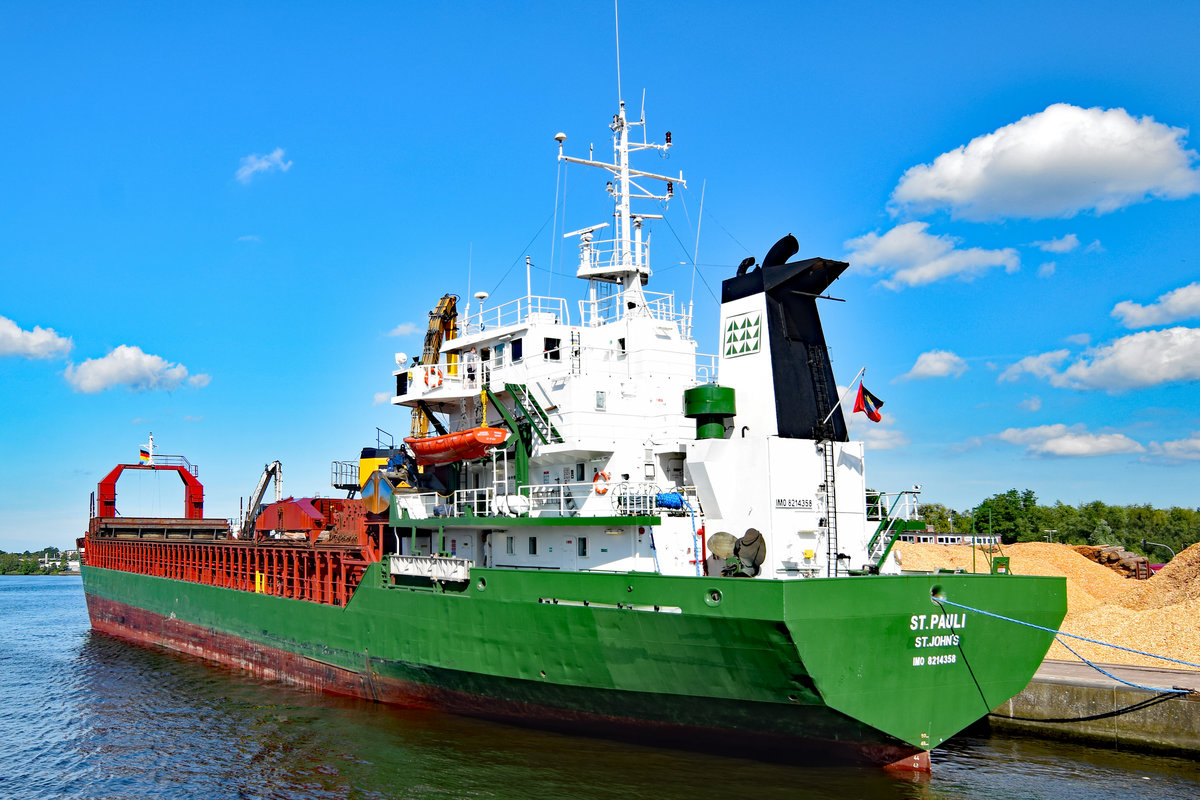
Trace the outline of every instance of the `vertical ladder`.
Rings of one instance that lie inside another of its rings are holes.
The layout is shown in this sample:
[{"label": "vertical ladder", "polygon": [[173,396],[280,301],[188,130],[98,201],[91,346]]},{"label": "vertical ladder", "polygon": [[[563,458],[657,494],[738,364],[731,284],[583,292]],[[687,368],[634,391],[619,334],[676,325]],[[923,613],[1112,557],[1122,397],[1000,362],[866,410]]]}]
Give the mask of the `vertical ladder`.
[{"label": "vertical ladder", "polygon": [[572,329],[570,335],[570,368],[572,376],[581,374],[581,339],[579,331]]},{"label": "vertical ladder", "polygon": [[809,365],[818,420],[813,426],[813,438],[819,441],[824,455],[824,482],[822,486],[825,497],[826,525],[828,549],[827,554],[827,576],[837,576],[840,562],[838,558],[837,515],[835,469],[834,427],[831,423],[831,405],[826,377],[830,373],[826,346],[811,344],[807,347]]},{"label": "vertical ladder", "polygon": [[492,480],[493,496],[497,497],[510,494],[508,463],[508,449],[492,448]]},{"label": "vertical ladder", "polygon": [[828,544],[827,563],[827,576],[837,576],[840,563],[838,557],[837,512],[835,474],[836,465],[834,451],[835,451],[833,439],[825,439],[820,443],[824,454],[824,469],[825,481],[823,485],[825,494],[827,540]]}]

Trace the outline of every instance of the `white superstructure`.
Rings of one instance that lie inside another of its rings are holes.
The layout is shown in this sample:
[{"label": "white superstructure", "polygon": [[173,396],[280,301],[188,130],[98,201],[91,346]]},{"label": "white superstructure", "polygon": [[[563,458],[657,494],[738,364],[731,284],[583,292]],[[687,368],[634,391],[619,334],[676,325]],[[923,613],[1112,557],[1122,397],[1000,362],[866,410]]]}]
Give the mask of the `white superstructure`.
[{"label": "white superstructure", "polygon": [[[691,335],[691,313],[670,295],[645,290],[651,273],[644,225],[660,216],[635,213],[630,201],[643,198],[666,203],[683,180],[631,168],[630,153],[671,147],[645,141],[645,122],[628,123],[623,102],[612,123],[614,158],[612,163],[563,156],[564,135],[559,134],[559,159],[611,172],[607,189],[616,204],[611,239],[607,222],[578,230],[580,260],[576,276],[587,281],[586,295],[576,302],[530,294],[458,317],[453,336],[442,343],[438,363],[406,365],[397,370],[393,404],[430,411],[450,433],[486,426],[515,428],[508,445],[483,458],[439,468],[453,491],[397,494],[394,512],[410,535],[396,540],[398,555],[449,554],[483,566],[571,570],[643,570],[682,575],[705,574],[706,538],[720,531],[739,538],[750,528],[761,530],[767,551],[757,575],[769,578],[819,577],[868,568],[883,555],[890,534],[875,536],[880,519],[868,519],[861,442],[847,442],[840,409],[828,424],[798,433],[787,404],[799,397],[825,416],[835,401],[823,387],[832,381],[818,319],[802,368],[789,363],[797,358],[790,329],[776,335],[773,313],[788,325],[788,299],[779,310],[773,282],[840,274],[839,262],[769,265],[726,282],[720,354],[701,355]],[[736,413],[723,420],[724,437],[697,439],[697,420],[685,416],[685,390],[716,384],[736,390]],[[808,375],[799,394],[790,384],[796,368]],[[628,141],[633,127],[643,127],[643,142]]]}]

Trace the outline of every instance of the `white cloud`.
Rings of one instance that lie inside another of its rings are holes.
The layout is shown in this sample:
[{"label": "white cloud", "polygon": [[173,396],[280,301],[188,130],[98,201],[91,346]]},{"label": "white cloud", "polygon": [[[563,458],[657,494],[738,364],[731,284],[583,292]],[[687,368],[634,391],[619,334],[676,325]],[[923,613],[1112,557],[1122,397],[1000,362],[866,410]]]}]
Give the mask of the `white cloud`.
[{"label": "white cloud", "polygon": [[18,356],[28,358],[44,359],[67,354],[74,344],[69,337],[62,337],[52,329],[36,326],[30,331],[23,330],[13,321],[0,315],[0,356]]},{"label": "white cloud", "polygon": [[844,409],[851,439],[864,442],[868,450],[878,451],[895,449],[908,445],[910,441],[903,432],[895,429],[895,416],[881,411],[881,420],[877,423],[868,420],[864,414],[851,414],[853,406],[852,398],[848,398]]},{"label": "white cloud", "polygon": [[194,388],[201,388],[207,386],[211,381],[211,375],[201,373],[190,377],[187,380],[188,384]]},{"label": "white cloud", "polygon": [[188,415],[184,415],[184,421],[189,422],[198,422],[203,420],[203,415],[196,416]]},{"label": "white cloud", "polygon": [[1030,412],[1036,412],[1040,410],[1043,404],[1041,398],[1035,394],[1026,398],[1019,403],[1019,406],[1023,409]]},{"label": "white cloud", "polygon": [[375,392],[373,399],[373,405],[378,405],[388,403],[392,396],[386,392]]},{"label": "white cloud", "polygon": [[1082,424],[1067,426],[1062,423],[1025,428],[1010,428],[995,435],[998,440],[1025,447],[1027,454],[1035,456],[1088,457],[1144,452],[1146,447],[1121,433],[1089,433]]},{"label": "white cloud", "polygon": [[1116,340],[1109,344],[1091,349],[1061,373],[1050,377],[1051,385],[1079,389],[1101,389],[1111,392],[1153,386],[1165,383],[1200,380],[1200,328],[1175,327],[1163,330],[1139,332]]},{"label": "white cloud", "polygon": [[411,335],[417,332],[418,328],[417,324],[410,322],[399,323],[395,328],[388,332],[387,336],[406,336]]},{"label": "white cloud", "polygon": [[1124,301],[1117,304],[1111,312],[1112,316],[1119,319],[1126,328],[1143,328],[1183,320],[1200,317],[1200,281],[1189,285],[1173,290],[1158,297],[1156,302],[1145,306],[1131,301]]},{"label": "white cloud", "polygon": [[1070,217],[1084,210],[1104,214],[1150,198],[1179,199],[1200,192],[1200,173],[1191,167],[1197,153],[1184,147],[1187,130],[1158,123],[1151,117],[1133,118],[1123,109],[1082,108],[1059,102],[937,157],[932,164],[920,164],[905,172],[892,195],[894,205],[919,210],[949,209],[954,216],[975,221],[1006,217],[1029,218]]},{"label": "white cloud", "polygon": [[989,250],[980,248],[956,249],[960,239],[945,235],[937,236],[927,233],[928,223],[912,222],[899,225],[882,235],[872,232],[844,243],[850,251],[849,259],[858,266],[893,272],[892,277],[881,283],[888,288],[897,289],[907,286],[917,286],[954,276],[969,280],[996,266],[1004,266],[1009,273],[1019,269],[1019,254],[1015,249]]},{"label": "white cloud", "polygon": [[134,390],[174,390],[186,381],[197,388],[208,384],[209,376],[201,374],[188,379],[188,371],[185,366],[170,363],[159,356],[145,353],[138,346],[120,345],[103,357],[87,360],[78,365],[69,364],[64,372],[65,378],[76,392],[97,393],[122,384]]},{"label": "white cloud", "polygon": [[1163,442],[1151,442],[1150,450],[1153,455],[1171,461],[1200,461],[1200,431],[1194,431],[1190,438]]},{"label": "white cloud", "polygon": [[252,154],[241,159],[241,164],[235,174],[236,179],[244,184],[248,184],[257,173],[277,170],[284,172],[288,171],[293,165],[293,161],[284,161],[284,148],[278,148],[266,155]]},{"label": "white cloud", "polygon": [[1168,329],[1135,333],[1089,349],[1060,371],[1060,367],[1070,354],[1064,349],[1025,358],[1007,368],[999,377],[998,382],[1018,380],[1024,373],[1047,380],[1054,387],[1087,390],[1102,390],[1112,393],[1176,382],[1200,381],[1200,328],[1174,327]]},{"label": "white cloud", "polygon": [[909,372],[901,376],[901,379],[922,379],[952,375],[957,378],[963,374],[968,368],[966,361],[955,353],[944,350],[934,350],[920,354]]},{"label": "white cloud", "polygon": [[1087,246],[1084,250],[1085,253],[1102,253],[1106,251],[1099,240],[1095,240]]},{"label": "white cloud", "polygon": [[1091,340],[1090,334],[1084,333],[1080,333],[1074,334],[1065,337],[1065,341],[1076,345],[1085,346],[1089,344]]},{"label": "white cloud", "polygon": [[1047,278],[1055,274],[1057,264],[1053,261],[1046,262],[1039,266],[1037,274],[1039,278]]},{"label": "white cloud", "polygon": [[1076,234],[1072,233],[1059,238],[1043,241],[1038,241],[1032,242],[1032,246],[1036,247],[1046,252],[1057,253],[1065,253],[1070,252],[1078,247],[1080,243]]},{"label": "white cloud", "polygon": [[1026,373],[1043,378],[1047,378],[1056,373],[1058,367],[1071,353],[1064,349],[1033,356],[1026,357],[1005,369],[998,378],[998,382],[1014,381],[1019,379],[1021,375]]}]

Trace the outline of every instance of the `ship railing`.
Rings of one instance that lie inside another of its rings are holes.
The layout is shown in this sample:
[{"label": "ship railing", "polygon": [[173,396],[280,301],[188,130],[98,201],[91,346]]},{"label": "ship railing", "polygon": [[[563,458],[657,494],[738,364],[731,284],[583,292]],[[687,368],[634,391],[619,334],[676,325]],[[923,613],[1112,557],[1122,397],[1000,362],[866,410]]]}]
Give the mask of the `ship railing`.
[{"label": "ship railing", "polygon": [[599,516],[599,514],[583,514],[585,502],[598,490],[594,482],[570,482],[566,483],[531,485],[519,487],[519,494],[527,498],[529,512],[531,516],[554,516],[563,517],[586,516]]},{"label": "ship railing", "polygon": [[458,517],[467,515],[488,516],[492,514],[493,500],[493,488],[486,488],[458,490],[449,495],[442,495],[436,492],[397,495],[397,506],[408,512],[409,517],[416,519],[447,517]]},{"label": "ship railing", "polygon": [[[620,516],[650,516],[660,514],[660,507],[658,503],[658,496],[663,490],[656,484],[648,482],[622,482],[615,485],[611,492],[611,503],[613,511]],[[692,508],[698,508],[698,504],[689,499]]]},{"label": "ship railing", "polygon": [[696,353],[696,379],[698,384],[716,384],[718,380],[718,371],[719,357],[714,354],[704,354]]},{"label": "ship railing", "polygon": [[[582,324],[588,327],[594,327],[614,322],[622,318],[625,312],[624,292],[617,292],[594,300],[578,300]],[[653,319],[661,321],[678,323],[685,335],[691,330],[691,316],[686,310],[676,309],[674,295],[669,293],[643,292],[642,295],[645,307]]]},{"label": "ship railing", "polygon": [[919,494],[912,489],[899,492],[867,492],[867,520],[879,522],[889,518],[898,520],[909,521],[919,519],[920,511]]},{"label": "ship railing", "polygon": [[171,455],[155,454],[153,457],[153,466],[173,466],[182,467],[188,471],[193,477],[198,477],[198,466],[190,463],[187,458],[181,455]]},{"label": "ship railing", "polygon": [[467,335],[501,327],[507,327],[527,323],[543,322],[566,325],[570,324],[568,302],[562,298],[530,295],[490,308],[481,308],[466,318],[463,324],[462,334]]}]

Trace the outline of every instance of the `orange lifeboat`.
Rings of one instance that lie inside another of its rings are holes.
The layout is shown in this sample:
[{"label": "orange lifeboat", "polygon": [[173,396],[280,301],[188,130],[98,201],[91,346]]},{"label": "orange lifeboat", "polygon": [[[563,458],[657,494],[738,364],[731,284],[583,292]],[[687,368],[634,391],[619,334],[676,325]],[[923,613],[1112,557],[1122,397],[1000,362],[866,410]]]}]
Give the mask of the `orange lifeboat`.
[{"label": "orange lifeboat", "polygon": [[419,465],[440,465],[483,457],[493,448],[504,443],[510,432],[502,428],[480,427],[437,436],[424,438],[408,438],[404,440],[412,449]]}]

